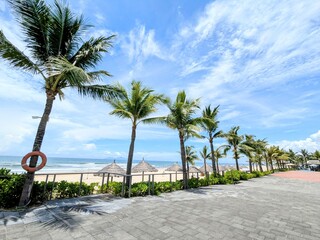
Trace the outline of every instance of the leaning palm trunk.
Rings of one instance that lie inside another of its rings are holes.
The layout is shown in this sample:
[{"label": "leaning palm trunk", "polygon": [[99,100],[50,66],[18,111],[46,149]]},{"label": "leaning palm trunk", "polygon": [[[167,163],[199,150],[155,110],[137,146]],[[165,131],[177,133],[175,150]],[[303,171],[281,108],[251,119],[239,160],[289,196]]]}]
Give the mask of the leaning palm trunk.
[{"label": "leaning palm trunk", "polygon": [[128,156],[127,166],[126,175],[127,175],[126,180],[126,186],[129,190],[129,188],[131,184],[131,175],[132,163],[133,159],[134,147],[136,135],[136,126],[133,125],[132,128],[131,141]]},{"label": "leaning palm trunk", "polygon": [[252,172],[252,161],[250,157],[249,159],[249,170],[251,174]]},{"label": "leaning palm trunk", "polygon": [[260,157],[258,161],[260,172],[263,172],[262,163]]},{"label": "leaning palm trunk", "polygon": [[[48,91],[47,92],[47,96],[45,108],[40,122],[38,128],[36,136],[34,142],[32,151],[40,151],[43,140],[45,134],[46,126],[52,109],[54,98],[55,100],[55,94]],[[26,179],[23,188],[19,203],[19,206],[24,206],[28,204],[32,189],[34,180],[34,173],[28,172],[26,176]],[[38,159],[38,156],[32,156],[29,165],[31,167],[36,167]]]},{"label": "leaning palm trunk", "polygon": [[273,163],[272,158],[270,161],[270,167],[272,172],[274,172]]},{"label": "leaning palm trunk", "polygon": [[183,176],[183,185],[184,189],[188,189],[188,175],[186,167],[186,159],[185,150],[184,141],[184,137],[183,133],[179,132],[180,145],[181,157],[182,164]]},{"label": "leaning palm trunk", "polygon": [[269,166],[267,158],[266,161],[266,170],[269,171]]},{"label": "leaning palm trunk", "polygon": [[208,176],[206,165],[206,159],[204,157],[204,165],[205,177],[209,177]]},{"label": "leaning palm trunk", "polygon": [[216,160],[216,170],[219,175],[220,173],[219,166],[218,157]]},{"label": "leaning palm trunk", "polygon": [[[212,161],[212,166],[214,175],[217,173],[216,168],[215,158],[214,153],[214,149],[213,145],[212,140],[210,140],[211,157]],[[209,137],[211,138],[211,136]]]},{"label": "leaning palm trunk", "polygon": [[239,170],[238,158],[239,160],[238,152],[237,148],[234,148],[234,158],[236,163],[236,167],[239,172],[240,168]]}]

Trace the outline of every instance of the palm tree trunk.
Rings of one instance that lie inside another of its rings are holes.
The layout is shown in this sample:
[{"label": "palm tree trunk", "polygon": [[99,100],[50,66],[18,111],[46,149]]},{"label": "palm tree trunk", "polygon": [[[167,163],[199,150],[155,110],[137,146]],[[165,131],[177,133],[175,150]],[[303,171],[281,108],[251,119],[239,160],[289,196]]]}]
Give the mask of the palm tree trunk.
[{"label": "palm tree trunk", "polygon": [[249,159],[249,170],[251,174],[252,172],[252,161],[250,157]]},{"label": "palm tree trunk", "polygon": [[217,173],[216,168],[215,160],[214,151],[213,143],[211,135],[208,137],[210,138],[209,143],[210,141],[211,156],[212,162],[212,166],[214,175]]},{"label": "palm tree trunk", "polygon": [[184,137],[183,133],[179,131],[180,147],[181,157],[183,173],[183,183],[184,189],[188,189],[188,179],[186,165],[186,158],[184,142]]},{"label": "palm tree trunk", "polygon": [[219,165],[218,158],[216,160],[216,170],[219,175],[220,175]]},{"label": "palm tree trunk", "polygon": [[274,172],[273,163],[272,158],[270,162],[271,171]]},{"label": "palm tree trunk", "polygon": [[267,157],[265,160],[266,160],[266,168],[268,172],[269,170],[269,165]]},{"label": "palm tree trunk", "polygon": [[132,163],[133,159],[134,147],[136,135],[136,126],[137,125],[133,124],[132,128],[131,141],[128,156],[127,166],[126,175],[129,175],[126,178],[126,187],[129,189],[131,182],[131,175]]},{"label": "palm tree trunk", "polygon": [[262,164],[261,159],[258,160],[260,171],[261,172],[263,172]]},{"label": "palm tree trunk", "polygon": [[234,158],[236,163],[236,167],[238,171],[240,170],[239,167],[238,160],[239,158],[237,148],[234,148]]},{"label": "palm tree trunk", "polygon": [[206,163],[206,159],[204,157],[204,165],[205,177],[207,177],[207,172]]},{"label": "palm tree trunk", "polygon": [[[56,94],[47,92],[47,96],[45,108],[40,122],[38,128],[34,142],[33,146],[32,151],[40,151],[43,140],[45,133],[47,123],[49,119],[49,115],[50,115],[55,97],[55,95]],[[24,206],[28,204],[29,202],[34,180],[34,172],[32,173],[28,172],[26,176],[25,182],[23,188],[19,203],[19,206]],[[38,159],[38,156],[32,156],[29,165],[31,167],[36,167]]]}]

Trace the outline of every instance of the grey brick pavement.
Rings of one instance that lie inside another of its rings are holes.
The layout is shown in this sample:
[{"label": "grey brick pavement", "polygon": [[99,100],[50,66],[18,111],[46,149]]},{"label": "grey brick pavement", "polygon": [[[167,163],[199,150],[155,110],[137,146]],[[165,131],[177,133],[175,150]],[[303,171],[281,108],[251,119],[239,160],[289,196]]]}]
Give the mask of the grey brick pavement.
[{"label": "grey brick pavement", "polygon": [[[286,239],[303,239],[316,240],[320,239],[320,210],[319,206],[320,192],[320,183],[312,183],[299,180],[284,179],[273,176],[268,176],[258,179],[254,179],[235,185],[218,185],[194,190],[173,192],[156,197],[135,198],[127,199],[111,198],[106,195],[86,198],[50,202],[45,206],[39,207],[26,212],[0,212],[0,239],[60,239],[119,239],[123,240],[150,239],[226,239],[244,239],[275,239],[279,240]],[[68,206],[79,206],[67,212]],[[89,214],[88,210],[101,214]],[[78,211],[83,209],[88,211]]]}]

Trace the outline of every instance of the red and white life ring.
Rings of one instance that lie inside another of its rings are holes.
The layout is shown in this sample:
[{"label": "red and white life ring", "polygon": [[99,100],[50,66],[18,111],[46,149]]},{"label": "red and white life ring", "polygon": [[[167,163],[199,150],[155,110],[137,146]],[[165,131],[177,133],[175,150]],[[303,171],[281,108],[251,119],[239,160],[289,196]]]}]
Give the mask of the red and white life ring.
[{"label": "red and white life ring", "polygon": [[[44,153],[43,153],[39,151],[34,151],[25,155],[22,160],[21,163],[22,168],[26,170],[28,172],[32,173],[41,169],[46,165],[47,159]],[[27,163],[27,160],[32,156],[40,156],[42,160],[40,165],[39,165],[35,167],[29,167]]]}]

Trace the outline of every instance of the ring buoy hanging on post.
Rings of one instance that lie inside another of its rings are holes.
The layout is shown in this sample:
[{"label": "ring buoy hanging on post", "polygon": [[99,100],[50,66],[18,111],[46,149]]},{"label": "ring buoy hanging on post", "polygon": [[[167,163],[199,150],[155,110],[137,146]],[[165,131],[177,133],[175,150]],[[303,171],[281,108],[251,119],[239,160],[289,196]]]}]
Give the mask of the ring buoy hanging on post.
[{"label": "ring buoy hanging on post", "polygon": [[[28,172],[32,173],[41,169],[46,165],[47,159],[44,153],[43,153],[39,151],[34,151],[25,155],[22,160],[21,163],[22,168],[26,170]],[[42,160],[41,164],[35,167],[29,167],[27,163],[27,160],[32,156],[40,156]]]}]

